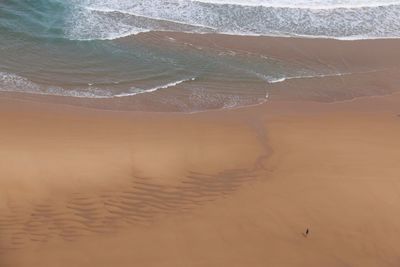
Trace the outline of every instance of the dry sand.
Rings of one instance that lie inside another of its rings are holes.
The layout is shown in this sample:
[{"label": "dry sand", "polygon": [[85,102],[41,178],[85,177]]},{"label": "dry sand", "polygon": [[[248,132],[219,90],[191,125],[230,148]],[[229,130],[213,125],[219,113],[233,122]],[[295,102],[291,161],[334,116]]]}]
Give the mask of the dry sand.
[{"label": "dry sand", "polygon": [[[0,107],[1,115],[0,190],[1,202],[0,215],[0,266],[399,266],[400,208],[400,138],[400,96],[393,96],[366,98],[345,103],[327,104],[300,102],[275,102],[253,108],[196,114],[162,114],[109,112],[31,103],[2,99]],[[307,227],[311,231],[307,238],[302,234]]]}]

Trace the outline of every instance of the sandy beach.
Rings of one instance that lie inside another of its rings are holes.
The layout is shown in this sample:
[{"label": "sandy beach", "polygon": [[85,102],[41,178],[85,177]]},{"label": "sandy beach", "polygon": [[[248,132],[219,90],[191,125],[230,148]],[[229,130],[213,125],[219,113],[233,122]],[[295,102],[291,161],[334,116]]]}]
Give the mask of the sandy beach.
[{"label": "sandy beach", "polygon": [[[400,188],[399,184],[400,132],[399,109],[400,95],[362,98],[348,102],[328,104],[311,102],[275,102],[243,109],[187,114],[111,112],[56,105],[1,99],[1,157],[0,260],[2,266],[151,266],[396,266],[400,263],[398,243],[400,219],[398,215]],[[307,238],[303,234],[307,227],[311,230]]]},{"label": "sandy beach", "polygon": [[0,1],[0,267],[363,267],[400,267],[400,0],[76,0]]},{"label": "sandy beach", "polygon": [[[168,97],[180,98],[182,104],[191,99],[186,88],[179,86],[126,98],[93,99],[1,92],[0,101],[0,266],[77,266],[372,266],[398,266],[400,262],[398,243],[400,235],[400,186],[399,182],[400,166],[400,113],[398,40],[347,41],[287,38],[251,37],[208,34],[202,35],[153,32],[134,37],[145,44],[160,43],[168,47],[237,54],[263,56],[307,66],[327,66],[341,74],[299,79],[295,78],[275,83],[252,83],[240,85],[245,89],[260,86],[265,87],[268,98],[262,104],[230,109],[218,109],[218,103],[205,104],[207,111],[185,113],[169,103],[154,101]],[[214,86],[210,81],[202,80],[199,85]],[[133,41],[128,37],[117,41],[121,43]],[[238,86],[233,82],[223,86]]]}]

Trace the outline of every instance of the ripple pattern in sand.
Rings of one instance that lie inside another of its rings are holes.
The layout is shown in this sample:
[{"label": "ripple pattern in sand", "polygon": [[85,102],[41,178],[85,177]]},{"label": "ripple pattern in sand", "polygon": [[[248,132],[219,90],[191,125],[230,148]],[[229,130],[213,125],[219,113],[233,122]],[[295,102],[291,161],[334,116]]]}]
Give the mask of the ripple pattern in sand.
[{"label": "ripple pattern in sand", "polygon": [[63,202],[55,202],[51,199],[23,206],[9,204],[7,211],[0,213],[0,254],[10,250],[19,249],[29,245],[47,242],[53,239],[60,238],[65,241],[73,241],[85,235],[94,234],[109,233],[126,226],[134,224],[148,225],[163,216],[186,212],[233,192],[242,184],[247,181],[254,180],[258,175],[257,171],[241,169],[226,171],[211,175],[195,172],[189,172],[185,178],[178,184],[173,186],[157,184],[144,177],[132,177],[124,187],[111,189],[95,193],[76,192],[72,194]]}]

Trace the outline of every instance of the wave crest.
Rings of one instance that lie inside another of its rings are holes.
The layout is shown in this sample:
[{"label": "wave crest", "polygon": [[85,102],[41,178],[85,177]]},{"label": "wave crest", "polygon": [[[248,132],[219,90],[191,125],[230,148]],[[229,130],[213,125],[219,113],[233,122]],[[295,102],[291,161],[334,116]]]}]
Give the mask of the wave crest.
[{"label": "wave crest", "polygon": [[[161,0],[148,1],[144,0],[132,1],[128,0],[110,1],[93,0],[85,6],[84,19],[76,19],[79,23],[85,21],[81,26],[85,29],[93,29],[86,35],[95,38],[102,38],[111,39],[146,31],[156,31],[214,32],[221,33],[247,35],[299,36],[347,39],[382,38],[400,37],[400,1],[389,0],[380,2],[363,0],[356,1],[349,4],[342,0],[316,1],[261,0],[256,1],[228,0],[169,1]],[[80,27],[71,27],[81,33]],[[93,24],[98,26],[93,28]]]},{"label": "wave crest", "polygon": [[350,39],[400,38],[400,0],[354,0],[350,1],[344,0],[152,0],[71,0],[67,1],[53,0],[41,0],[35,1],[22,0],[0,2],[0,29],[5,28],[10,31],[48,38],[63,38],[78,40],[114,39],[149,31],[215,32],[220,33],[248,35],[298,36]]}]

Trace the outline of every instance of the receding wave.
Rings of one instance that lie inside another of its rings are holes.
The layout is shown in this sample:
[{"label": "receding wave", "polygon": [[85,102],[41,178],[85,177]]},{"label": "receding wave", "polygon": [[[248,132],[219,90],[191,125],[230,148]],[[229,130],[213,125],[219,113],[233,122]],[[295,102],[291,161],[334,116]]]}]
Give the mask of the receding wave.
[{"label": "receding wave", "polygon": [[31,81],[24,77],[15,74],[0,72],[0,92],[9,92],[28,93],[41,95],[62,96],[81,98],[116,98],[134,96],[140,94],[154,92],[161,89],[165,89],[176,86],[185,82],[194,81],[196,78],[191,78],[175,81],[165,84],[159,85],[155,87],[145,89],[141,88],[132,87],[125,91],[120,92],[113,90],[102,89],[89,85],[85,88],[66,88],[51,86],[40,85]]}]

